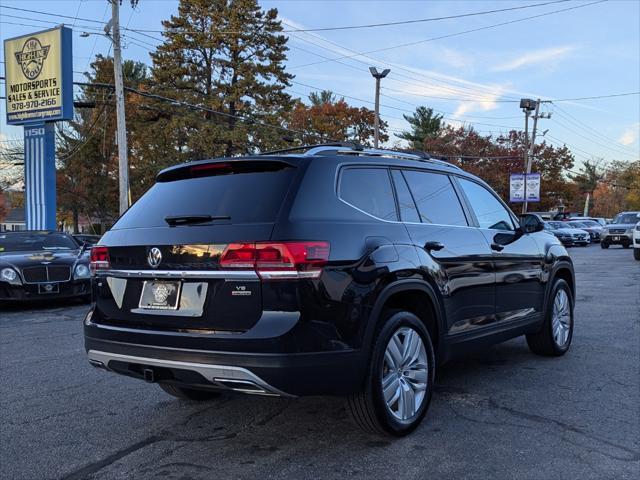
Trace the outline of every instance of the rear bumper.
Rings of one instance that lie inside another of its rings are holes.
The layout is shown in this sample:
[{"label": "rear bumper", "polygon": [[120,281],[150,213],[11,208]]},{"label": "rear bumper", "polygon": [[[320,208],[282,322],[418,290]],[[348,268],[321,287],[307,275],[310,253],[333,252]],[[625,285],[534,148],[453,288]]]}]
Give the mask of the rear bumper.
[{"label": "rear bumper", "polygon": [[[164,346],[130,342],[148,334],[142,331],[131,337],[131,332],[115,332],[120,338],[114,338],[114,331],[110,330],[106,336],[101,326],[85,322],[85,349],[92,365],[118,373],[149,381],[163,381],[190,386],[228,389],[249,393],[289,396],[324,395],[343,395],[357,392],[361,389],[366,363],[366,356],[362,351],[352,350],[306,353],[262,353],[199,349],[174,348],[166,345],[171,338],[170,334],[154,335],[155,341],[165,336]],[[247,342],[247,349],[251,348],[252,342]]]}]

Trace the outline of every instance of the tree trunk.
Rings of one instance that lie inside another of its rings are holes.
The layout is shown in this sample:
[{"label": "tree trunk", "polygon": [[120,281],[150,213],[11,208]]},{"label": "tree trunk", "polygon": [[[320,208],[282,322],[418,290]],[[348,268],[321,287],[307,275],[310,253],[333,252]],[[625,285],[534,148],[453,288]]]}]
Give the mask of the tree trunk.
[{"label": "tree trunk", "polygon": [[76,234],[80,233],[79,230],[79,213],[77,208],[73,208],[72,210],[73,220],[73,232]]}]

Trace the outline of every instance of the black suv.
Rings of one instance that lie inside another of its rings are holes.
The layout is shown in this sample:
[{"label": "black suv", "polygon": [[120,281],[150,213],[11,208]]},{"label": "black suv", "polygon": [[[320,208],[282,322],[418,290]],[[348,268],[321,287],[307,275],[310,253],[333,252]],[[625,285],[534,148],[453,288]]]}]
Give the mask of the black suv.
[{"label": "black suv", "polygon": [[426,413],[432,396],[436,366],[458,354],[525,334],[532,352],[556,357],[567,352],[572,339],[575,286],[572,262],[559,240],[545,232],[537,215],[519,220],[484,182],[449,163],[420,155],[342,145],[322,145],[295,153],[285,151],[255,156],[198,161],[169,168],[158,174],[156,183],[118,221],[92,250],[93,304],[84,323],[85,345],[91,365],[158,384],[169,394],[192,400],[207,400],[227,391],[279,396],[346,395],[351,416],[366,430],[395,435],[407,434],[417,426]]}]

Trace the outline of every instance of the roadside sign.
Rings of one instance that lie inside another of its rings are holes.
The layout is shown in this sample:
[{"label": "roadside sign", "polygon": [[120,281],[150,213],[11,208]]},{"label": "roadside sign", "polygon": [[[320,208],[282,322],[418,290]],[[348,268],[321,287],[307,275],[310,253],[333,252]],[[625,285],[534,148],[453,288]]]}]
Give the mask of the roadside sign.
[{"label": "roadside sign", "polygon": [[53,121],[73,118],[73,81],[72,72],[71,29],[64,27],[51,29],[4,40],[4,48],[6,91],[6,120],[9,125],[22,125],[35,122]]},{"label": "roadside sign", "polygon": [[510,202],[523,202],[525,194],[524,190],[525,188],[525,174],[511,174],[510,179]]},{"label": "roadside sign", "polygon": [[540,202],[540,173],[530,173],[526,175],[526,194],[527,202]]},{"label": "roadside sign", "polygon": [[510,179],[510,202],[517,203],[523,203],[526,197],[527,202],[540,202],[540,173],[531,173],[529,174],[511,174]]}]

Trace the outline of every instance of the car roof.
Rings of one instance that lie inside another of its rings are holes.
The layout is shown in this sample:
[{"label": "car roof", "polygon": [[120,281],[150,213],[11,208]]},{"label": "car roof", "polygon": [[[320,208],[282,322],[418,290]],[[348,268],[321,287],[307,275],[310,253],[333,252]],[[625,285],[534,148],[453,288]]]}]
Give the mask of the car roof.
[{"label": "car roof", "polygon": [[[295,147],[261,154],[235,157],[221,157],[190,162],[172,166],[160,171],[157,176],[157,180],[168,177],[180,170],[211,163],[251,161],[280,161],[296,166],[302,163],[321,162],[336,164],[344,163],[357,164],[382,164],[388,166],[411,168],[424,168],[439,171],[443,173],[455,174],[475,179],[486,185],[481,179],[454,164],[439,158],[435,158],[423,152],[410,152],[380,149],[371,149],[358,146],[354,147],[350,144],[324,144],[322,145]],[[298,153],[300,149],[306,149],[306,151]]]}]

